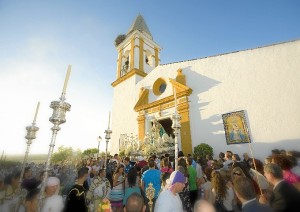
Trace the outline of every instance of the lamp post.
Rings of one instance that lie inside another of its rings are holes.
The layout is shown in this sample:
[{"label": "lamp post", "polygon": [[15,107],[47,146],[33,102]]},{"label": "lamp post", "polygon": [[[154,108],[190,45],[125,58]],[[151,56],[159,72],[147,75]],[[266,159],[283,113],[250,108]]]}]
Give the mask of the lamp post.
[{"label": "lamp post", "polygon": [[98,143],[98,151],[97,155],[99,158],[99,153],[100,143],[102,140],[101,136],[100,135],[97,139]]},{"label": "lamp post", "polygon": [[50,163],[54,148],[57,134],[60,129],[59,125],[64,123],[67,121],[66,120],[65,116],[67,111],[70,111],[71,106],[69,103],[65,102],[66,97],[65,99],[67,85],[71,70],[71,65],[69,65],[68,68],[67,74],[65,80],[63,90],[60,99],[60,101],[52,101],[49,107],[53,109],[53,113],[49,120],[54,126],[51,128],[52,132],[52,136],[49,149],[48,154],[45,171],[43,179],[41,188],[40,203],[40,210],[38,211],[41,211],[42,207],[42,200],[44,197],[44,193],[46,181],[48,177],[48,173],[50,165]]},{"label": "lamp post", "polygon": [[181,127],[180,122],[181,118],[179,114],[178,113],[177,108],[177,104],[176,91],[174,87],[175,104],[175,112],[172,116],[172,128],[174,129],[175,141],[174,139],[175,147],[175,170],[179,169],[178,168],[178,139],[180,135],[180,129]]},{"label": "lamp post", "polygon": [[111,131],[110,128],[110,114],[109,112],[109,116],[108,129],[106,130],[105,131],[106,136],[105,134],[106,145],[105,158],[105,170],[107,167],[107,159],[108,145],[109,141],[111,138],[112,129]]}]

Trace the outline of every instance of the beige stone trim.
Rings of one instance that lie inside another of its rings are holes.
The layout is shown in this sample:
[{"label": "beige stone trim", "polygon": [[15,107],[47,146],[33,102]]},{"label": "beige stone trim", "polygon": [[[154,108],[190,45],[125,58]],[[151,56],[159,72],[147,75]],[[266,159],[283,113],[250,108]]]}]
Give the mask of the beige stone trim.
[{"label": "beige stone trim", "polygon": [[145,116],[144,114],[140,114],[137,119],[138,123],[138,130],[139,128],[138,132],[138,136],[139,140],[143,140],[145,136]]},{"label": "beige stone trim", "polygon": [[143,38],[140,38],[139,41],[139,70],[143,71],[144,69],[144,42]]},{"label": "beige stone trim", "polygon": [[136,75],[134,74],[144,77],[147,75],[146,73],[141,71],[137,69],[134,69],[132,70],[122,77],[118,78],[117,80],[112,83],[111,82],[112,87],[114,87],[121,83],[122,82],[126,80],[132,76]]},{"label": "beige stone trim", "polygon": [[134,49],[135,44],[135,40],[134,36],[131,40],[131,44],[130,55],[130,65],[129,63],[130,66],[129,67],[131,71],[134,67],[134,53],[135,47]]},{"label": "beige stone trim", "polygon": [[155,53],[155,67],[157,67],[159,63],[159,57],[158,56],[159,50],[156,46],[154,49]]},{"label": "beige stone trim", "polygon": [[192,145],[191,132],[190,123],[189,110],[189,106],[188,102],[184,102],[186,103],[179,104],[178,107],[178,111],[181,117],[181,129],[180,127],[181,143],[182,150],[186,156],[187,153],[188,154],[192,154],[193,152]]},{"label": "beige stone trim", "polygon": [[[191,133],[189,111],[189,105],[188,96],[192,93],[192,89],[187,86],[186,85],[185,75],[182,74],[182,70],[180,68],[177,75],[176,80],[170,79],[169,78],[170,82],[175,89],[177,100],[177,106],[178,112],[181,117],[181,130],[180,128],[181,136],[181,144],[184,154],[188,154],[193,152],[192,147]],[[143,139],[145,135],[145,113],[149,114],[156,113],[161,113],[161,111],[170,108],[174,108],[175,104],[175,100],[174,95],[171,95],[162,99],[149,103],[148,104],[149,90],[142,88],[140,92],[139,99],[135,105],[134,110],[139,113],[138,122],[138,126],[139,138]]]},{"label": "beige stone trim", "polygon": [[117,65],[118,63],[118,67],[117,70],[118,68],[117,73],[117,79],[120,78],[121,72],[122,61],[123,53],[121,48],[119,51]]}]

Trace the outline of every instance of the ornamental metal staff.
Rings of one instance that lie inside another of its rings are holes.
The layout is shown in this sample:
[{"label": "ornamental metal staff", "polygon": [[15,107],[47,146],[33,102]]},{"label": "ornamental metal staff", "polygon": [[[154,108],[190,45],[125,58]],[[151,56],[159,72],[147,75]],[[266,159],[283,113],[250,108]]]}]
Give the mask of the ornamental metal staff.
[{"label": "ornamental metal staff", "polygon": [[180,134],[180,129],[181,127],[180,122],[181,118],[179,114],[178,115],[177,106],[177,101],[176,90],[174,87],[173,92],[174,90],[175,107],[175,112],[173,116],[172,114],[172,128],[174,129],[175,141],[174,139],[175,145],[175,170],[179,169],[178,168],[178,138]]},{"label": "ornamental metal staff", "polygon": [[38,102],[35,113],[34,119],[31,126],[26,126],[27,134],[25,137],[27,140],[27,147],[24,158],[22,168],[20,179],[20,183],[22,183],[23,179],[24,172],[28,157],[30,146],[32,144],[32,140],[36,138],[36,132],[40,129],[34,125],[36,125],[36,120],[40,104],[40,102]]},{"label": "ornamental metal staff", "polygon": [[3,150],[0,161],[1,162],[3,158],[4,154],[4,150]]},{"label": "ornamental metal staff", "polygon": [[59,125],[64,123],[66,122],[65,115],[67,111],[70,111],[71,105],[65,101],[66,90],[71,70],[71,65],[69,65],[68,68],[66,76],[62,93],[60,99],[60,101],[52,101],[49,107],[53,109],[53,113],[52,115],[49,119],[50,122],[54,124],[55,125],[51,128],[52,132],[52,136],[49,149],[46,165],[44,176],[41,188],[40,203],[40,212],[42,208],[42,201],[41,201],[44,197],[44,193],[46,181],[48,177],[48,173],[50,165],[50,163],[54,148],[57,134],[60,129]]},{"label": "ornamental metal staff", "polygon": [[109,117],[108,128],[109,129],[105,130],[106,137],[105,135],[106,142],[106,146],[105,159],[105,170],[107,167],[107,159],[108,145],[110,138],[111,140],[111,135],[110,135],[112,132],[112,130],[110,130],[110,111],[109,113]]},{"label": "ornamental metal staff", "polygon": [[24,200],[27,193],[23,188],[22,190],[22,182],[24,177],[23,177],[25,170],[26,165],[28,157],[30,146],[32,144],[32,140],[36,138],[36,133],[39,129],[39,128],[35,126],[36,122],[36,120],[40,104],[40,102],[38,102],[35,113],[34,119],[31,126],[26,126],[27,134],[25,137],[27,140],[27,146],[24,158],[22,165],[22,168],[19,182],[20,184],[20,188],[15,192],[19,195],[19,199],[15,206],[17,212],[18,209],[19,211],[20,206]]},{"label": "ornamental metal staff", "polygon": [[99,153],[100,147],[100,143],[102,140],[101,136],[98,136],[97,140],[98,142],[98,148],[97,157],[101,156],[100,155]]}]

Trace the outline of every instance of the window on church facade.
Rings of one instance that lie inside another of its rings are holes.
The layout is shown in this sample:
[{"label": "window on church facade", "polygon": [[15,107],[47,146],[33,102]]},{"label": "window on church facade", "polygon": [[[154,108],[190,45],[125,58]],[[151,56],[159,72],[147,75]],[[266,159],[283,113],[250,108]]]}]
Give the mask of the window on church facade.
[{"label": "window on church facade", "polygon": [[162,83],[159,88],[160,93],[164,93],[165,89],[166,91],[166,86],[168,86],[164,83]]},{"label": "window on church facade", "polygon": [[165,92],[166,88],[167,88],[167,84],[165,80],[163,78],[159,78],[154,82],[153,87],[153,93],[158,96],[159,95],[160,95]]},{"label": "window on church facade", "polygon": [[128,55],[121,69],[121,77],[125,75],[128,71],[129,67],[129,57]]}]

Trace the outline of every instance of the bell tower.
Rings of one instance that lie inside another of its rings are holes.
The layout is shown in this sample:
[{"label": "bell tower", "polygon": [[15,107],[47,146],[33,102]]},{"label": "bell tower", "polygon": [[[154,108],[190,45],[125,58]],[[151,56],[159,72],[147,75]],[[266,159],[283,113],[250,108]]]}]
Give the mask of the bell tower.
[{"label": "bell tower", "polygon": [[160,53],[161,47],[153,41],[153,38],[148,27],[145,22],[144,18],[140,15],[138,15],[126,34],[120,35],[115,39],[115,45],[118,51],[117,68],[116,80],[112,84],[113,87],[117,86],[117,85],[130,77],[134,75],[138,75],[144,78],[152,70],[159,65],[160,59]]},{"label": "bell tower", "polygon": [[119,143],[122,136],[130,134],[137,135],[138,133],[138,123],[137,121],[138,115],[134,109],[138,96],[136,96],[136,85],[146,77],[153,69],[159,65],[160,61],[160,46],[153,41],[152,35],[142,16],[138,15],[126,34],[118,36],[115,40],[115,45],[118,53],[116,73],[116,80],[111,84],[113,88],[112,115],[112,132],[110,146],[110,153],[119,153]]}]

